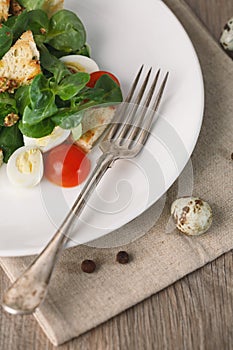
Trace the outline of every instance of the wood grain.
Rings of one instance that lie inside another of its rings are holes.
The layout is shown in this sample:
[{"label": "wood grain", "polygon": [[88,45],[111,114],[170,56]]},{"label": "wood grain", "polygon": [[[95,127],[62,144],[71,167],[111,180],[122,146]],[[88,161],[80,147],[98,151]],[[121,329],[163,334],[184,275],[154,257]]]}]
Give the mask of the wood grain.
[{"label": "wood grain", "polygon": [[[233,252],[229,252],[203,268],[194,272],[176,283],[121,314],[93,330],[59,347],[62,350],[123,350],[186,349],[233,349],[233,329],[232,325],[233,315]],[[2,312],[0,324],[1,333],[0,340],[0,349],[8,350],[25,350],[29,349],[40,350],[50,350],[54,349],[32,316],[11,316]],[[7,278],[2,272],[1,277],[1,287],[5,288],[9,283]]]},{"label": "wood grain", "polygon": [[[121,350],[192,349],[210,350],[215,349],[233,349],[233,278],[233,252],[229,252],[201,269],[191,274],[141,303],[126,311],[102,325],[60,347],[61,350]],[[11,316],[0,310],[0,350],[50,350],[55,349],[48,340],[32,316]],[[206,1],[201,0],[186,0],[200,19],[207,27],[217,41],[225,23],[233,14],[233,0],[225,0]],[[0,290],[4,290],[9,284],[7,277],[0,270]]]}]

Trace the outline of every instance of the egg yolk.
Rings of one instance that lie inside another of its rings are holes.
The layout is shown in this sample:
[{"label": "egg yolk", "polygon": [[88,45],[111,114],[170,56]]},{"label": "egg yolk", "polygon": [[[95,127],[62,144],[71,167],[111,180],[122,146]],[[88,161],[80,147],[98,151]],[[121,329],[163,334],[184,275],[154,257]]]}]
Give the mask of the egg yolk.
[{"label": "egg yolk", "polygon": [[20,172],[26,174],[30,174],[34,172],[38,167],[38,164],[40,164],[40,151],[37,149],[30,149],[26,151],[19,154],[16,160],[16,166],[19,171]]}]

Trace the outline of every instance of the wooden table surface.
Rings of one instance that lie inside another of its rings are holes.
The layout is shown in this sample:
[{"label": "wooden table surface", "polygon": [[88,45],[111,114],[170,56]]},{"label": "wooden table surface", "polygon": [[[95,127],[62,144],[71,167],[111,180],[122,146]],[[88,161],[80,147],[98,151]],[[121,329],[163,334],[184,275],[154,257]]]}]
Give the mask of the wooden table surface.
[{"label": "wooden table surface", "polygon": [[[233,255],[231,251],[199,270],[191,274],[162,291],[133,307],[93,330],[59,347],[59,349],[66,350],[78,349],[83,350],[136,350],[179,349],[193,350],[197,349],[218,350],[233,349]],[[56,349],[48,340],[32,316],[11,316],[0,310],[0,350],[49,350]],[[214,38],[218,41],[222,29],[227,20],[233,15],[233,0],[186,0],[196,14],[207,27]],[[2,292],[9,284],[8,279],[0,269],[0,286]]]}]

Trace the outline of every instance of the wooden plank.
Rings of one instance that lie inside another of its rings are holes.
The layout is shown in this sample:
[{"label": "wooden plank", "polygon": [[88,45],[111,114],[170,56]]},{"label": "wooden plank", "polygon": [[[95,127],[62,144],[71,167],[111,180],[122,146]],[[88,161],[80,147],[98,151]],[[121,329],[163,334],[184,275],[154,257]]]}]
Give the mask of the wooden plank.
[{"label": "wooden plank", "polygon": [[[233,312],[233,252],[231,252],[191,274],[169,287],[100,326],[58,348],[68,350],[74,349],[85,350],[122,350],[186,349],[233,349],[233,330],[232,326]],[[0,340],[0,349],[19,350],[33,349],[38,350],[49,350],[56,349],[50,343],[32,316],[11,316],[2,312],[0,324],[1,333]],[[6,277],[1,273],[1,285],[4,289],[9,283]]]},{"label": "wooden plank", "polygon": [[[233,329],[232,325],[233,313],[233,252],[224,255],[212,263],[182,279],[171,286],[102,325],[60,347],[61,350],[144,350],[167,349],[233,349]],[[7,350],[51,350],[56,348],[51,345],[33,317],[29,316],[12,316],[5,313],[0,309],[0,349]],[[225,23],[233,13],[233,0],[225,0],[205,1],[201,0],[185,0],[187,2],[217,40]],[[0,269],[0,287],[1,291],[5,290],[9,284],[8,279]]]}]

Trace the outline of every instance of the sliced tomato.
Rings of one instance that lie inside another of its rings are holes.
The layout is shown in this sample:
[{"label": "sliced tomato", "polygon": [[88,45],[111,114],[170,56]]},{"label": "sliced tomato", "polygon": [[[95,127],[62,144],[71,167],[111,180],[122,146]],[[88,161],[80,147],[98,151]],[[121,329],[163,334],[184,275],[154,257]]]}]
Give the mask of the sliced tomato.
[{"label": "sliced tomato", "polygon": [[78,185],[84,181],[88,175],[90,170],[90,161],[87,157],[84,151],[80,149],[80,148],[73,144],[62,144],[52,149],[52,150],[47,153],[45,160],[45,168],[44,173],[46,178],[53,183],[60,186],[65,187],[73,187]]},{"label": "sliced tomato", "polygon": [[120,84],[120,83],[116,76],[109,72],[105,71],[95,71],[90,74],[90,79],[88,83],[87,84],[88,87],[93,88],[95,85],[97,81],[102,75],[106,74],[110,76],[119,86]]}]

